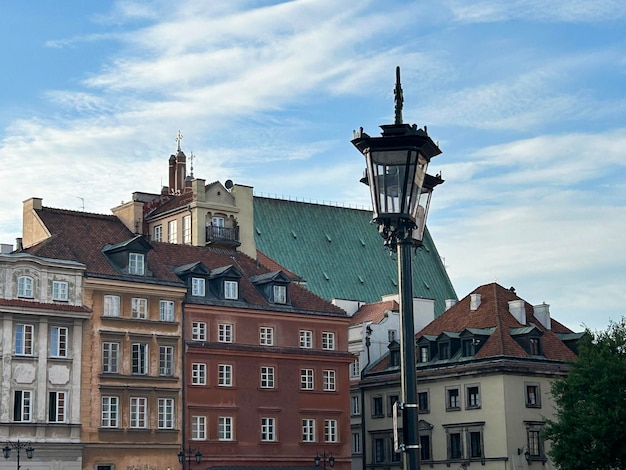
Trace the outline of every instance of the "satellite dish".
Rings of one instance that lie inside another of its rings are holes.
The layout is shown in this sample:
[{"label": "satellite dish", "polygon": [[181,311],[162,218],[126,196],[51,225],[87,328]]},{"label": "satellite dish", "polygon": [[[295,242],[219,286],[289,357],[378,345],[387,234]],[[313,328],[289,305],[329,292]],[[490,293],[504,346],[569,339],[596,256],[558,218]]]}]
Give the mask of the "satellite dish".
[{"label": "satellite dish", "polygon": [[229,190],[232,189],[232,188],[234,185],[232,180],[229,179],[225,181],[225,188]]}]

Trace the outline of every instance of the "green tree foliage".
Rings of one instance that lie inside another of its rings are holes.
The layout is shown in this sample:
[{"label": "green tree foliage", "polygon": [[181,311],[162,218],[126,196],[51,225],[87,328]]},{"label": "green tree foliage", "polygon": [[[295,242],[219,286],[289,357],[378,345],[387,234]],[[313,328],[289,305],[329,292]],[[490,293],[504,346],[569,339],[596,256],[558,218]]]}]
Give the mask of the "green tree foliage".
[{"label": "green tree foliage", "polygon": [[622,318],[621,322],[611,322],[606,331],[593,333],[587,329],[587,335],[579,342],[578,360],[572,365],[568,376],[553,383],[552,394],[556,403],[556,421],[547,420],[544,438],[552,440],[550,455],[557,466],[563,470],[626,469],[626,319]]}]

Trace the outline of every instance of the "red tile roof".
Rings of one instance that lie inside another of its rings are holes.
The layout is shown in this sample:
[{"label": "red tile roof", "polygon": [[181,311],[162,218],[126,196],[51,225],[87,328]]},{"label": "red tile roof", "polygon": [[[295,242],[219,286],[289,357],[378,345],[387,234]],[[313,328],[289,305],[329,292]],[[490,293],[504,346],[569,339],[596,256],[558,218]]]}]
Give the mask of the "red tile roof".
[{"label": "red tile roof", "polygon": [[351,325],[360,324],[370,322],[378,324],[386,318],[386,312],[391,311],[399,311],[399,304],[394,300],[389,300],[366,304],[360,307],[358,311],[351,317]]},{"label": "red tile roof", "polygon": [[62,303],[48,303],[19,299],[4,299],[0,298],[0,307],[10,307],[31,309],[59,311],[67,312],[90,313],[92,309],[82,306],[73,305]]}]

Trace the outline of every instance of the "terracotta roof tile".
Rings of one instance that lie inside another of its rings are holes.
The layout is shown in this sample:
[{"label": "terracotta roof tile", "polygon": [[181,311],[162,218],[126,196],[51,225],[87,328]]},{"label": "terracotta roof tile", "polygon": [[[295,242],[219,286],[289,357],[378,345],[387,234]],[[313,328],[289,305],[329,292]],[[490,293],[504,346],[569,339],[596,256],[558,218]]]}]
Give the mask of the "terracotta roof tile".
[{"label": "terracotta roof tile", "polygon": [[90,313],[92,309],[82,306],[73,305],[62,303],[46,303],[20,299],[4,299],[0,298],[0,306],[33,309],[38,309],[69,312]]},{"label": "terracotta roof tile", "polygon": [[366,304],[360,307],[358,311],[351,317],[351,325],[369,322],[379,324],[386,316],[386,311],[399,311],[399,305],[394,299],[389,301],[384,301]]}]

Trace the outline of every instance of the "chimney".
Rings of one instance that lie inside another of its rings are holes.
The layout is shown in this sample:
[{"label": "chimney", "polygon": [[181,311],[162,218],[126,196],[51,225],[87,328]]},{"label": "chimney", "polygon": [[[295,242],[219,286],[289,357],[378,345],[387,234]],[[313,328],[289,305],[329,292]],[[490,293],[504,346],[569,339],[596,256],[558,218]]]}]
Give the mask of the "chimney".
[{"label": "chimney", "polygon": [[0,246],[0,254],[10,254],[13,250],[13,246],[10,244],[1,243]]},{"label": "chimney", "polygon": [[185,186],[186,170],[186,157],[184,153],[179,149],[176,156],[176,185],[177,195],[183,192]]},{"label": "chimney", "polygon": [[549,305],[544,302],[542,304],[534,306],[534,316],[547,330],[551,330],[551,321],[549,309]]},{"label": "chimney", "polygon": [[522,325],[526,325],[526,315],[525,304],[524,300],[519,299],[517,300],[509,301],[508,303],[509,307],[509,311],[512,316]]},{"label": "chimney", "polygon": [[175,190],[176,182],[176,157],[172,154],[169,159],[169,194],[173,194]]},{"label": "chimney", "polygon": [[16,251],[20,252],[23,251],[23,241],[21,237],[17,237],[16,239],[15,250]]},{"label": "chimney", "polygon": [[481,295],[479,294],[470,294],[470,310],[472,311],[476,311],[480,305],[481,303]]},{"label": "chimney", "polygon": [[445,310],[447,310],[456,305],[457,301],[454,299],[446,299],[445,302]]}]

